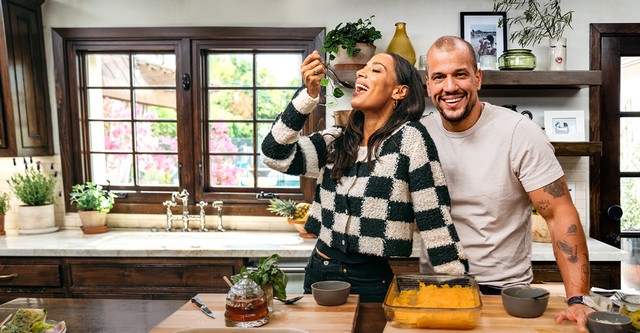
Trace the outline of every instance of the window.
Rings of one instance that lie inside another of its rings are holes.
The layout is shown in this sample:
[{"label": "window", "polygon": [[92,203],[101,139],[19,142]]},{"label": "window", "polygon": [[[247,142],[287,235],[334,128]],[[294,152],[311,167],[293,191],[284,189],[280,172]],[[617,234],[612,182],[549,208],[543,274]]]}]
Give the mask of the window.
[{"label": "window", "polygon": [[[260,144],[276,116],[282,111],[302,82],[299,72],[301,60],[320,44],[325,31],[321,28],[133,28],[129,29],[54,29],[54,60],[58,100],[62,167],[67,210],[71,210],[68,200],[68,190],[74,184],[91,181],[110,187],[120,195],[113,212],[138,213],[164,213],[162,202],[170,199],[170,193],[187,189],[191,202],[223,200],[230,214],[265,215],[266,202],[256,200],[256,192],[276,192],[285,197],[312,200],[314,183],[309,180],[285,175],[267,168],[260,160]],[[310,132],[322,128],[324,109],[320,106],[314,114],[303,131]]]}]

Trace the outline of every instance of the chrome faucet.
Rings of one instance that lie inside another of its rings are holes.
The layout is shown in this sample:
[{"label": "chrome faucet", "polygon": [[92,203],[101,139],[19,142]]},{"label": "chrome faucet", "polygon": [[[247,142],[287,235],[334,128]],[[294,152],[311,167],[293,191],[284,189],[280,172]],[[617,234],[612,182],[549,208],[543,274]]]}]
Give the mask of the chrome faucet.
[{"label": "chrome faucet", "polygon": [[224,232],[225,230],[222,226],[222,212],[223,202],[221,201],[215,201],[211,203],[214,208],[217,208],[218,222],[217,228],[216,231],[220,232]]},{"label": "chrome faucet", "polygon": [[[201,200],[197,205],[200,209],[200,214],[196,216],[194,215],[189,215],[188,204],[189,192],[185,188],[179,193],[173,191],[171,200],[163,202],[163,205],[166,206],[167,224],[166,231],[173,231],[173,220],[182,220],[183,225],[182,230],[184,232],[190,232],[189,223],[191,221],[199,221],[200,223],[199,231],[208,231],[205,226],[206,226],[205,211],[204,207],[208,204]],[[183,212],[182,216],[173,216],[171,208],[177,206],[177,199],[182,200]]]}]

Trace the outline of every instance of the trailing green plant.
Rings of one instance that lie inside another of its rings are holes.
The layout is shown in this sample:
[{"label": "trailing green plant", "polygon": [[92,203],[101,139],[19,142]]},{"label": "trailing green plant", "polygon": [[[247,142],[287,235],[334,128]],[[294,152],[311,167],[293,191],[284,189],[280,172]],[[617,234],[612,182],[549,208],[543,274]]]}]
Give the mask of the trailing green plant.
[{"label": "trailing green plant", "polygon": [[[562,37],[565,29],[568,27],[573,29],[571,25],[573,11],[562,13],[560,6],[560,0],[494,0],[493,12],[510,12],[515,11],[519,14],[507,19],[507,26],[511,32],[509,40],[513,42],[517,42],[521,47],[532,46],[540,43],[543,38],[557,39]],[[505,24],[505,22],[500,22],[499,25]]]},{"label": "trailing green plant", "polygon": [[7,181],[13,192],[26,206],[37,206],[51,204],[55,202],[55,194],[56,179],[54,174],[46,174],[41,170],[38,163],[37,167],[33,165],[25,165],[25,170],[21,173],[16,173]]},{"label": "trailing green plant", "polygon": [[232,276],[232,282],[236,283],[243,277],[244,273],[247,273],[247,277],[260,286],[271,285],[273,288],[273,293],[276,298],[286,299],[286,288],[288,281],[288,276],[277,266],[280,259],[279,254],[274,254],[267,258],[260,258],[258,266],[255,270],[248,270],[244,265],[238,274]]},{"label": "trailing green plant", "polygon": [[10,208],[10,198],[9,193],[3,192],[1,192],[0,195],[0,215],[5,215],[6,213]]},{"label": "trailing green plant", "polygon": [[103,189],[101,185],[90,182],[86,182],[85,184],[79,184],[73,185],[70,195],[70,202],[77,205],[76,206],[78,210],[88,211],[95,210],[101,212],[108,213],[112,208],[115,201],[116,195],[109,191]]},{"label": "trailing green plant", "polygon": [[341,47],[346,50],[347,54],[352,57],[360,53],[361,49],[356,46],[356,43],[360,43],[373,44],[374,41],[382,38],[381,32],[374,27],[371,20],[375,15],[371,15],[369,19],[359,19],[355,22],[339,23],[335,28],[328,32],[322,46],[322,51],[330,53],[329,60],[334,60],[339,47]]}]

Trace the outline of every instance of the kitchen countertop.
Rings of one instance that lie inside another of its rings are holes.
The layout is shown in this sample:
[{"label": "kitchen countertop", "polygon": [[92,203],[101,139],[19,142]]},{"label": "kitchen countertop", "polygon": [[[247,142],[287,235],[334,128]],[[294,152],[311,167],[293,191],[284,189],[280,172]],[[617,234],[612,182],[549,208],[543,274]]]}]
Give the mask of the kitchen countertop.
[{"label": "kitchen countertop", "polygon": [[[37,256],[60,257],[232,257],[255,257],[266,256],[276,253],[285,258],[307,258],[315,245],[316,239],[303,239],[294,232],[274,232],[256,231],[196,232],[184,233],[180,231],[172,232],[163,232],[140,231],[136,229],[119,229],[100,234],[83,234],[81,230],[63,230],[47,234],[31,235],[21,235],[12,230],[7,231],[7,235],[0,237],[0,256]],[[590,261],[620,261],[628,259],[629,253],[593,239],[588,239]],[[532,261],[555,261],[550,243],[533,243]],[[419,242],[415,241],[412,257],[419,257]]]}]

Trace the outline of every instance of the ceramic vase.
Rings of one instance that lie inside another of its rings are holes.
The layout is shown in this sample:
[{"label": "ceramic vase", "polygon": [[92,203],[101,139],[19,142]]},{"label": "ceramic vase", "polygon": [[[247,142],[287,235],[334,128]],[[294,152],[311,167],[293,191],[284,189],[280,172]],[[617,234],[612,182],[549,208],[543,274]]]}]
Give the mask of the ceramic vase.
[{"label": "ceramic vase", "polygon": [[566,56],[567,58],[566,49],[566,38],[560,38],[556,39],[549,39],[550,46],[549,51],[549,70],[554,71],[561,71],[566,70]]},{"label": "ceramic vase", "polygon": [[54,207],[53,203],[48,205],[34,206],[20,206],[18,210],[19,219],[18,224],[18,233],[23,234],[40,234],[53,232],[59,229],[55,225],[55,220]]},{"label": "ceramic vase", "polygon": [[406,59],[410,64],[415,65],[416,59],[416,54],[411,42],[407,34],[406,29],[406,24],[403,22],[398,22],[395,24],[396,28],[395,33],[387,49],[387,53],[396,53]]}]

